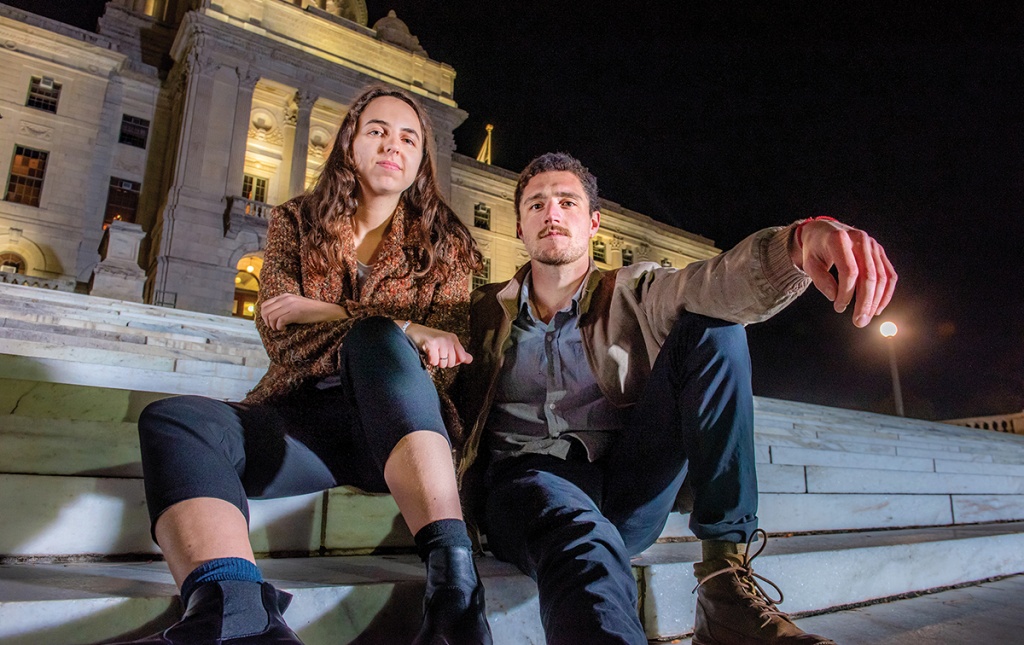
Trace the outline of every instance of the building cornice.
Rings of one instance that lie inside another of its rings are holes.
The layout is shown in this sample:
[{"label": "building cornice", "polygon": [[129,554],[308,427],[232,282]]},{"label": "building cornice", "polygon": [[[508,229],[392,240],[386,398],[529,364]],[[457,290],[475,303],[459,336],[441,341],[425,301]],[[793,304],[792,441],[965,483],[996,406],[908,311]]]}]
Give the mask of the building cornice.
[{"label": "building cornice", "polygon": [[274,0],[223,0],[218,6],[206,5],[193,12],[211,20],[227,24],[322,61],[326,69],[336,70],[340,66],[399,87],[452,108],[458,107],[453,99],[455,71],[451,66],[413,53],[372,37],[373,31],[346,21],[329,20],[291,4]]},{"label": "building cornice", "polygon": [[30,57],[47,61],[87,73],[105,77],[124,68],[127,57],[118,51],[115,43],[107,38],[45,18],[0,4],[0,45],[9,51],[17,52]]}]

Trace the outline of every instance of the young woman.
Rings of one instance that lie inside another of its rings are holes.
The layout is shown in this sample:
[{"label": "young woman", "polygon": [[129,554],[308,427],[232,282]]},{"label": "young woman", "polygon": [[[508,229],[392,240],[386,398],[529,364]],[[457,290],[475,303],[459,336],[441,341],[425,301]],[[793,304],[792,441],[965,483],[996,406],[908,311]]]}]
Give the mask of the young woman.
[{"label": "young woman", "polygon": [[449,435],[462,430],[447,391],[458,365],[473,360],[464,348],[468,324],[468,276],[481,260],[470,235],[441,197],[435,178],[432,134],[423,109],[404,92],[375,86],[356,99],[343,121],[322,174],[311,191],[274,209],[269,226],[256,324],[272,362],[267,374],[242,403],[225,403],[200,397],[178,397],[156,402],[143,411],[139,424],[145,483],[154,536],[163,552],[187,610],[182,620],[160,634],[137,643],[300,643],[281,616],[290,597],[262,581],[248,538],[248,498],[271,498],[315,492],[339,485],[392,494],[428,568],[423,624],[413,643],[490,644],[491,636],[457,491]]}]

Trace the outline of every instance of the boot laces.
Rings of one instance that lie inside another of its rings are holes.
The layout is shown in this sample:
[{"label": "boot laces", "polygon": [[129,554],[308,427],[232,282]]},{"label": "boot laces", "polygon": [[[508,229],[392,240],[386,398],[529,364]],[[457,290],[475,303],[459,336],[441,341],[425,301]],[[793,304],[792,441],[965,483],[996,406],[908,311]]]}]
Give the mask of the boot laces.
[{"label": "boot laces", "polygon": [[[745,596],[751,606],[763,620],[761,628],[765,627],[776,617],[789,622],[788,615],[776,606],[784,601],[784,594],[777,584],[752,570],[752,563],[762,552],[766,548],[767,534],[763,529],[756,529],[749,537],[747,543],[747,550],[743,555],[743,565],[732,564],[728,567],[714,572],[700,579],[692,592],[696,591],[701,585],[718,576],[735,573],[742,589],[746,592]],[[759,579],[774,588],[778,595],[778,599],[772,598],[760,584]],[[754,539],[760,535],[761,539],[759,548],[751,557],[749,554],[751,545]]]}]

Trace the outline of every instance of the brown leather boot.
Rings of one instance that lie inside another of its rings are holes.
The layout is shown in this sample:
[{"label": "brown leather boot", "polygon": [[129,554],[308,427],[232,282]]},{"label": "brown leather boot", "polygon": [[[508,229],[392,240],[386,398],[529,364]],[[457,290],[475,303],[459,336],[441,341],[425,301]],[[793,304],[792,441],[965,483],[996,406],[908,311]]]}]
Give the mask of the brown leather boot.
[{"label": "brown leather boot", "polygon": [[[695,589],[698,595],[692,645],[837,645],[830,639],[805,632],[795,625],[786,613],[775,606],[783,601],[782,591],[771,581],[753,572],[751,562],[763,551],[767,537],[763,530],[757,529],[748,542],[748,549],[755,536],[761,535],[761,546],[752,557],[747,554],[694,564],[698,585]],[[768,596],[756,579],[767,582],[778,592],[779,598],[775,600]]]}]

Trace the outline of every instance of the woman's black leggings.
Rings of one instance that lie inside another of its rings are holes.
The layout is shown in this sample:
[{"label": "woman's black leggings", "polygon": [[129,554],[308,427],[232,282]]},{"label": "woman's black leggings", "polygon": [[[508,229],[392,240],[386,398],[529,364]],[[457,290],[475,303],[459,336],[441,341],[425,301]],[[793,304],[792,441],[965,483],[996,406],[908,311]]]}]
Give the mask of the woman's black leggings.
[{"label": "woman's black leggings", "polygon": [[438,394],[416,348],[391,319],[376,316],[357,322],[346,336],[340,351],[340,385],[323,389],[309,386],[279,402],[251,405],[223,402],[196,396],[181,396],[158,401],[148,406],[138,420],[147,502],[153,526],[164,511],[178,502],[199,497],[219,498],[237,506],[249,521],[247,498],[276,498],[316,492],[340,485],[351,485],[369,492],[389,492],[382,473],[389,455],[403,436],[419,430],[434,431],[448,438],[441,415]]}]

